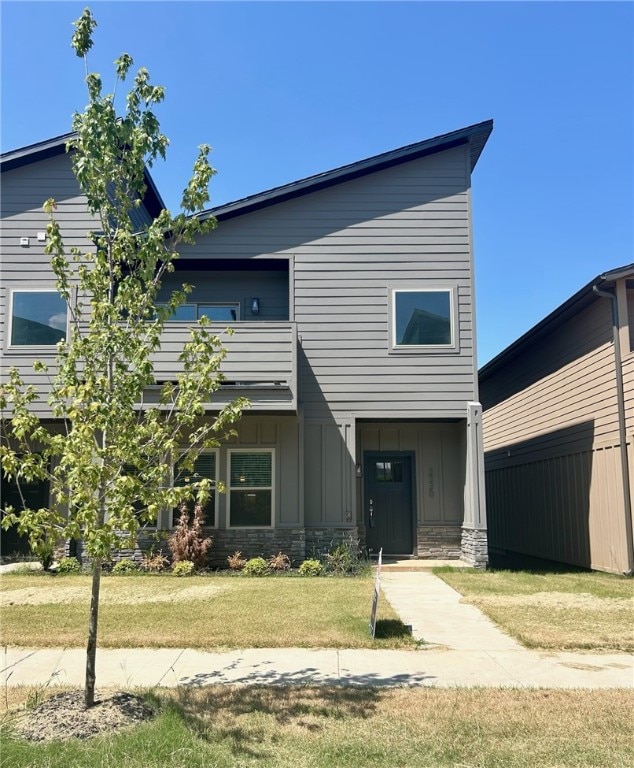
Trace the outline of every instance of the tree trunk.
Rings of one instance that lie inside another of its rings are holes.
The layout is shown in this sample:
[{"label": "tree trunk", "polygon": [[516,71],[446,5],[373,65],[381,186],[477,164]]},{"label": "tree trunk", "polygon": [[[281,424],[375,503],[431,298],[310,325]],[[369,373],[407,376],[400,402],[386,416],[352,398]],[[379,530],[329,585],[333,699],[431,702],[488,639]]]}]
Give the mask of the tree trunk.
[{"label": "tree trunk", "polygon": [[89,620],[86,665],[85,692],[85,706],[87,709],[95,705],[96,659],[97,637],[99,598],[102,564],[100,558],[95,558],[92,563],[92,587]]}]

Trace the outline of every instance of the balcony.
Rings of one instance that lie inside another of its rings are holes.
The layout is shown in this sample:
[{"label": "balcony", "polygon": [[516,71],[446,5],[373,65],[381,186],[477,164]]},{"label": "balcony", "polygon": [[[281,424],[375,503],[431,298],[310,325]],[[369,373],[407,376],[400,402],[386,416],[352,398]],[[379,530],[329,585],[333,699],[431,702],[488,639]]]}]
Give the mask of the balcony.
[{"label": "balcony", "polygon": [[[216,410],[238,396],[248,397],[251,402],[253,411],[274,411],[297,412],[297,333],[295,322],[246,321],[231,323],[234,335],[220,334],[228,354],[221,367],[225,380],[220,390],[214,394],[210,408]],[[173,381],[180,369],[179,356],[185,343],[190,339],[188,326],[181,322],[169,322],[165,325],[160,350],[154,359],[154,371],[157,382]]]}]

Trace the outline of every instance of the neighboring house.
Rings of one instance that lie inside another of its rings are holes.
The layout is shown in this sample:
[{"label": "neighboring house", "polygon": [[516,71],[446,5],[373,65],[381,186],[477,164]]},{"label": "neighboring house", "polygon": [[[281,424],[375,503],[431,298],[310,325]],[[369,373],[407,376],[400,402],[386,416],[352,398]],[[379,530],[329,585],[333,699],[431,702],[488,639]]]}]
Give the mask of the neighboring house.
[{"label": "neighboring house", "polygon": [[634,566],[632,530],[632,498],[634,479],[634,263],[598,276],[480,370],[490,550],[523,554],[616,573],[632,573]]},{"label": "neighboring house", "polygon": [[[164,283],[165,295],[184,281],[196,286],[174,320],[169,322],[154,366],[157,382],[173,379],[189,322],[204,314],[236,330],[226,341],[225,383],[209,407],[210,413],[240,393],[253,403],[242,419],[235,440],[200,458],[197,471],[225,482],[227,494],[216,494],[208,514],[214,529],[213,561],[222,565],[237,548],[247,555],[285,551],[296,560],[352,536],[373,552],[409,556],[459,558],[483,566],[487,556],[482,453],[475,353],[471,174],[493,127],[488,121],[258,194],[208,211],[220,221],[217,230],[182,249],[176,270]],[[3,280],[0,324],[3,368],[17,363],[31,382],[45,388],[45,382],[29,368],[32,358],[53,357],[52,344],[66,328],[39,233],[46,227],[41,203],[51,196],[58,201],[57,215],[68,244],[87,248],[86,232],[91,226],[61,138],[2,155]],[[153,216],[162,203],[152,184],[141,214]],[[162,529],[174,524],[167,510],[157,524]],[[38,407],[46,418],[45,397]]]}]

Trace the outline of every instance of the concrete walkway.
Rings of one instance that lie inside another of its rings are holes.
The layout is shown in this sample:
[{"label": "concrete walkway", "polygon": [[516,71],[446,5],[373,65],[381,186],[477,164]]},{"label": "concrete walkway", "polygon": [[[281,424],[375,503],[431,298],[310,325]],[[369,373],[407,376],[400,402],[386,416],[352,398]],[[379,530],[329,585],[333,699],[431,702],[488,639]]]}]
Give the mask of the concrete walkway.
[{"label": "concrete walkway", "polygon": [[[249,684],[346,684],[388,686],[480,686],[576,688],[634,687],[634,656],[627,654],[548,653],[527,650],[499,630],[475,608],[460,602],[460,596],[437,577],[425,572],[390,573],[383,574],[382,584],[385,595],[406,624],[411,624],[414,638],[426,641],[419,650],[249,649],[214,653],[187,649],[99,649],[97,656],[97,679],[100,687],[202,685],[218,683]],[[5,648],[0,663],[0,685],[61,685],[78,686],[83,684],[85,653],[83,649],[35,649]]]}]

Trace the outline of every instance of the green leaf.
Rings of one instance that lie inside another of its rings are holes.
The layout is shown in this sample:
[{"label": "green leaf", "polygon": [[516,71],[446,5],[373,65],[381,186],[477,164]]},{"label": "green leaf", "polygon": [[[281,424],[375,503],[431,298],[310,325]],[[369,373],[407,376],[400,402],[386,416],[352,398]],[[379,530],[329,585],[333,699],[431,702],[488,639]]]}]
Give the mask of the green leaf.
[{"label": "green leaf", "polygon": [[75,51],[77,56],[82,58],[86,56],[88,52],[93,45],[92,36],[92,31],[96,28],[97,24],[93,17],[89,8],[86,7],[80,18],[72,23],[76,30],[71,39],[71,46]]}]

